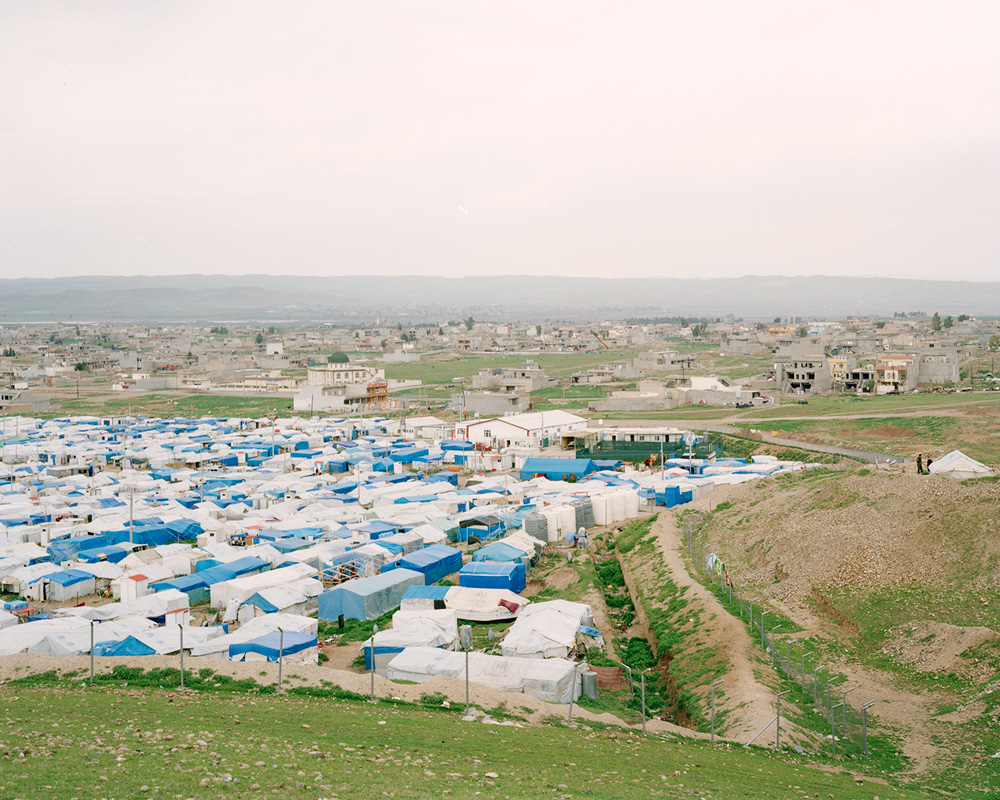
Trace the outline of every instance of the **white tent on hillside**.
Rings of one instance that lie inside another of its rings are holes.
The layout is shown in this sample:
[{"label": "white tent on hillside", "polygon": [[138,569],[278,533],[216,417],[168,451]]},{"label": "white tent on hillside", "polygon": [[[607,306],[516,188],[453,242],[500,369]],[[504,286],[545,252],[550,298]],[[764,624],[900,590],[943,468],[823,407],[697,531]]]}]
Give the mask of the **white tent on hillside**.
[{"label": "white tent on hillside", "polygon": [[966,455],[958,450],[949,453],[931,464],[929,470],[931,474],[941,475],[961,480],[993,476],[993,472],[990,468]]}]

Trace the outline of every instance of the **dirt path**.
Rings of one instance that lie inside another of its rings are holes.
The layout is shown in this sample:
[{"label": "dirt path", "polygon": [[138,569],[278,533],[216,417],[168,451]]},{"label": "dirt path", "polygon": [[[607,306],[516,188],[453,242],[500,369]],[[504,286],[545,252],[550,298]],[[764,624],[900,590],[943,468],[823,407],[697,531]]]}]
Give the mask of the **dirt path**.
[{"label": "dirt path", "polygon": [[759,682],[754,675],[754,665],[761,659],[752,644],[743,624],[731,616],[711,593],[689,575],[680,554],[681,538],[673,511],[662,511],[652,527],[658,545],[674,581],[678,586],[687,587],[690,595],[697,598],[709,612],[710,619],[704,624],[704,637],[706,646],[717,646],[720,654],[728,663],[723,691],[716,694],[717,710],[728,709],[730,714],[726,738],[745,742],[762,728],[775,714],[775,696],[773,691]]}]

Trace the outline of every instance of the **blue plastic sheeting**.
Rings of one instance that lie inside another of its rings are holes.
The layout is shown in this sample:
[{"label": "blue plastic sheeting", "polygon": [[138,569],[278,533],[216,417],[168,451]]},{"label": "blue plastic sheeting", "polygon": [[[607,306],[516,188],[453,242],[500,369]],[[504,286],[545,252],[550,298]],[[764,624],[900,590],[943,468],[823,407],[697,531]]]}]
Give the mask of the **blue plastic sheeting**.
[{"label": "blue plastic sheeting", "polygon": [[566,459],[533,457],[526,459],[520,471],[520,480],[530,480],[533,476],[541,475],[552,480],[565,480],[571,476],[578,479],[598,469],[591,459]]},{"label": "blue plastic sheeting", "polygon": [[447,482],[457,487],[458,477],[457,473],[451,472],[442,472],[424,477],[424,483]]},{"label": "blue plastic sheeting", "polygon": [[252,573],[263,571],[269,567],[269,563],[253,556],[247,556],[234,561],[217,565],[200,571],[193,575],[180,576],[156,583],[153,587],[156,591],[172,588],[187,592],[200,587],[209,587],[217,583]]},{"label": "blue plastic sheeting", "polygon": [[[405,648],[401,646],[374,646],[374,652],[375,656],[387,654],[397,654],[403,651]],[[372,648],[369,642],[364,645],[363,650],[365,661],[365,671],[373,669],[372,662]]]},{"label": "blue plastic sheeting", "polygon": [[395,451],[389,457],[394,461],[406,464],[411,463],[415,458],[428,455],[430,449],[425,446],[415,446]]},{"label": "blue plastic sheeting", "polygon": [[372,540],[377,540],[380,536],[393,534],[398,532],[398,527],[393,524],[377,520],[366,523],[358,528],[359,531],[367,532]]},{"label": "blue plastic sheeting", "polygon": [[421,573],[407,569],[397,569],[371,577],[349,580],[322,593],[319,597],[319,620],[336,620],[342,613],[346,618],[362,620],[372,620],[399,606],[403,596],[409,587],[423,585],[424,577]]},{"label": "blue plastic sheeting", "polygon": [[435,600],[444,601],[449,591],[452,587],[444,586],[422,586],[416,585],[408,588],[403,596],[404,600],[414,599]]},{"label": "blue plastic sheeting", "polygon": [[526,566],[522,563],[498,562],[473,562],[462,567],[459,572],[459,585],[463,587],[476,588],[505,589],[518,593],[524,590],[526,586]]},{"label": "blue plastic sheeting", "polygon": [[77,570],[72,569],[48,574],[43,577],[51,582],[65,586],[69,586],[89,579],[93,579],[93,574]]},{"label": "blue plastic sheeting", "polygon": [[424,575],[424,584],[431,584],[436,583],[448,575],[458,571],[462,565],[462,555],[460,550],[443,544],[436,544],[406,555],[399,562],[400,567],[405,570],[413,570]]},{"label": "blue plastic sheeting", "polygon": [[291,537],[275,540],[270,545],[283,554],[311,546],[314,542],[304,539]]},{"label": "blue plastic sheeting", "polygon": [[473,562],[521,562],[527,555],[524,550],[499,542],[494,542],[480,548],[473,552],[472,557]]},{"label": "blue plastic sheeting", "polygon": [[255,593],[242,604],[244,606],[254,606],[267,614],[276,613],[280,610],[275,604],[262,597],[259,593]]},{"label": "blue plastic sheeting", "polygon": [[113,543],[105,533],[101,535],[73,537],[50,542],[47,548],[53,562],[58,563],[71,560],[82,551],[108,546]]},{"label": "blue plastic sheeting", "polygon": [[318,646],[317,637],[293,631],[271,631],[256,639],[229,646],[229,658],[246,653],[255,653],[265,656],[268,661],[277,661],[280,657]]},{"label": "blue plastic sheeting", "polygon": [[104,561],[111,563],[117,563],[125,558],[130,551],[117,545],[113,545],[102,548],[96,548],[80,551],[77,555],[77,560],[86,563],[97,563]]},{"label": "blue plastic sheeting", "polygon": [[118,656],[147,656],[156,654],[155,649],[149,646],[132,636],[129,636],[122,641],[114,643],[102,652],[98,652],[98,646],[95,645],[95,654],[111,657]]},{"label": "blue plastic sheeting", "polygon": [[466,451],[473,450],[475,446],[473,442],[465,440],[441,440],[440,445],[441,449],[445,451]]}]

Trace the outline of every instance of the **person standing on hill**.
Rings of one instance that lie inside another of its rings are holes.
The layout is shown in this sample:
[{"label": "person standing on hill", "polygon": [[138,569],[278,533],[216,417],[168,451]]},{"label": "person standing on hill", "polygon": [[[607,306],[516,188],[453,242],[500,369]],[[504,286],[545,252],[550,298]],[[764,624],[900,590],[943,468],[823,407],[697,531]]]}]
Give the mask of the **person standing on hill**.
[{"label": "person standing on hill", "polygon": [[916,463],[917,474],[923,474],[923,459],[922,454],[918,454],[917,458]]},{"label": "person standing on hill", "polygon": [[928,457],[926,464],[925,473],[926,474],[930,474],[930,468],[933,462],[931,458]]}]

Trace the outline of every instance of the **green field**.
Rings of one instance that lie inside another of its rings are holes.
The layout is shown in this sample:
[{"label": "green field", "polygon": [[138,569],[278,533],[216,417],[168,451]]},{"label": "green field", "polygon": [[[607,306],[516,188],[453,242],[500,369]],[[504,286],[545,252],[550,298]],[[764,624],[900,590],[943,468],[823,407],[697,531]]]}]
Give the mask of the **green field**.
[{"label": "green field", "polygon": [[373,705],[360,700],[307,694],[207,693],[103,687],[75,688],[44,686],[28,681],[1,689],[4,729],[0,736],[0,795],[7,797],[58,798],[122,797],[126,798],[281,797],[517,798],[554,797],[633,798],[717,798],[725,800],[813,797],[853,800],[877,796],[904,800],[927,796],[919,792],[865,782],[863,786],[846,773],[817,770],[806,757],[755,748],[751,750],[659,735],[647,736],[597,725],[572,729],[553,719],[549,724],[502,727],[460,722],[460,712],[441,710],[434,696],[426,699],[437,711],[385,700]]},{"label": "green field", "polygon": [[215,416],[248,417],[258,418],[268,416],[275,412],[279,415],[289,415],[292,411],[292,399],[287,397],[253,395],[244,397],[203,394],[188,395],[178,392],[149,392],[151,393],[124,394],[119,398],[106,399],[86,398],[59,401],[59,409],[36,414],[43,419],[73,415],[130,414],[134,416],[167,417],[183,416],[188,417]]}]

